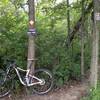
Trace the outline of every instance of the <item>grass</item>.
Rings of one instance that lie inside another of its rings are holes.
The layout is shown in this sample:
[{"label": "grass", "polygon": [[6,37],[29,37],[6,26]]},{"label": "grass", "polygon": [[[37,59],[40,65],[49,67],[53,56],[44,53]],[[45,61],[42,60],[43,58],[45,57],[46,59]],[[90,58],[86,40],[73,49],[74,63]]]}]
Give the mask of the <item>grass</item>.
[{"label": "grass", "polygon": [[100,100],[100,83],[99,83],[96,89],[90,89],[90,92],[88,96],[83,98],[82,100]]}]

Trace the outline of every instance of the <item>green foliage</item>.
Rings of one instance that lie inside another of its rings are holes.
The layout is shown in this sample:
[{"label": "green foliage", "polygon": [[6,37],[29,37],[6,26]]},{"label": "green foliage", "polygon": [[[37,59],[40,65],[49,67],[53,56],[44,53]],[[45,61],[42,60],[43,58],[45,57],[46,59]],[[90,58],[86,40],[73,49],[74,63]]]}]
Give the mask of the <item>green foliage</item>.
[{"label": "green foliage", "polygon": [[95,89],[91,89],[89,95],[89,96],[83,98],[82,100],[100,100],[100,85]]},{"label": "green foliage", "polygon": [[60,67],[54,66],[57,67],[53,69],[53,71],[55,78],[55,82],[57,86],[61,86],[66,82],[68,81],[69,76],[69,72],[67,68],[66,69],[67,66],[64,67],[66,68],[59,66]]},{"label": "green foliage", "polygon": [[[62,2],[58,4],[54,2],[56,2],[56,0],[40,0],[42,1],[37,4],[36,19],[36,27],[38,35],[37,34],[36,41],[36,57],[38,60],[36,64],[36,68],[39,67],[45,67],[51,70],[54,75],[56,84],[56,86],[61,86],[70,79],[73,78],[75,79],[80,78],[80,59],[81,55],[80,51],[81,46],[80,39],[79,37],[75,38],[73,45],[73,52],[71,47],[68,49],[65,45],[67,34],[67,9],[71,10],[71,27],[73,30],[73,27],[81,15],[80,2],[77,6],[77,2],[76,2],[70,6],[72,7],[68,8],[66,6],[66,2]],[[18,65],[25,69],[26,68],[27,54],[27,45],[28,47],[27,40],[27,27],[28,17],[27,15],[23,13],[22,9],[20,7],[20,3],[24,2],[24,0],[1,0],[0,3],[0,65],[4,65],[4,59],[8,58],[11,59],[16,59]],[[89,66],[90,62],[90,55],[88,51],[89,47],[87,46],[85,49],[86,53],[86,57],[85,61],[86,67]],[[75,5],[76,11],[74,8]],[[85,43],[88,44],[88,43],[89,42]]]},{"label": "green foliage", "polygon": [[[45,30],[42,32],[40,29],[41,34],[38,36],[36,41],[37,47],[37,52],[38,56],[37,54],[38,59],[37,66],[46,67],[52,70],[56,80],[55,80],[57,84],[63,84],[66,79],[67,81],[68,77],[68,71],[67,69],[69,65],[68,60],[68,53],[66,52],[67,50],[65,46],[64,47],[63,43],[64,45],[65,35],[59,33],[61,32],[49,32],[49,30],[47,34]],[[60,82],[57,82],[58,81]]]}]

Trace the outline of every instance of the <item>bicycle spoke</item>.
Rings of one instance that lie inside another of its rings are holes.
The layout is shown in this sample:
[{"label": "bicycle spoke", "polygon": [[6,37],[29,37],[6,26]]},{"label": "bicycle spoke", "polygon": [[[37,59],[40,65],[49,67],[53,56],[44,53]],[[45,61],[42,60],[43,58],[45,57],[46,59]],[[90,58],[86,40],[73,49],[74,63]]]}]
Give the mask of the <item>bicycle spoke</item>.
[{"label": "bicycle spoke", "polygon": [[[41,84],[38,84],[30,87],[30,91],[33,93],[34,92],[38,94],[44,94],[50,91],[53,85],[53,78],[51,74],[48,70],[43,69],[39,69],[41,70],[38,70],[35,72],[35,76],[43,81]],[[34,80],[34,79],[33,78],[33,80]]]},{"label": "bicycle spoke", "polygon": [[0,69],[0,97],[3,97],[9,94],[12,86],[11,82],[12,84],[12,82],[9,76],[8,78],[6,74],[3,70],[1,71]]}]

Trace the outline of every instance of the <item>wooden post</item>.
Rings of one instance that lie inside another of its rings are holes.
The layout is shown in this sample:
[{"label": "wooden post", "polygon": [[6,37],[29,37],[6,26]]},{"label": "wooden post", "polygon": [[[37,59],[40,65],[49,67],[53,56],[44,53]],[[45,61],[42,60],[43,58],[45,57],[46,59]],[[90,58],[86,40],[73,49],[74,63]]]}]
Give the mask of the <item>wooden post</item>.
[{"label": "wooden post", "polygon": [[[34,71],[35,63],[35,39],[34,41],[35,37],[35,33],[36,35],[35,28],[35,6],[34,2],[35,4],[34,0],[28,0],[29,10],[29,25],[28,38],[28,52],[27,65],[28,70],[31,64],[32,64],[31,69],[31,73],[35,72]],[[34,63],[32,63],[32,62],[33,62]]]}]

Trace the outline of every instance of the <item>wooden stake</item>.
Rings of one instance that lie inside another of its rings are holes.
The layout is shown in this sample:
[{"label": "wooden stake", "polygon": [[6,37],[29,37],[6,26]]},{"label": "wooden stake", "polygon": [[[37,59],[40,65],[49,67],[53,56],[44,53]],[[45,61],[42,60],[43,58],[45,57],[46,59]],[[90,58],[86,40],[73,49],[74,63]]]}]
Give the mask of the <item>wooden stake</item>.
[{"label": "wooden stake", "polygon": [[[35,37],[35,33],[36,35],[35,28],[35,9],[34,0],[28,0],[29,10],[29,28],[28,37],[29,35],[28,44],[28,52],[27,65],[28,70],[31,64],[32,65],[31,68],[31,73],[35,72],[34,71],[35,63],[35,39],[34,41]],[[33,63],[32,64],[32,62],[33,62]]]}]

